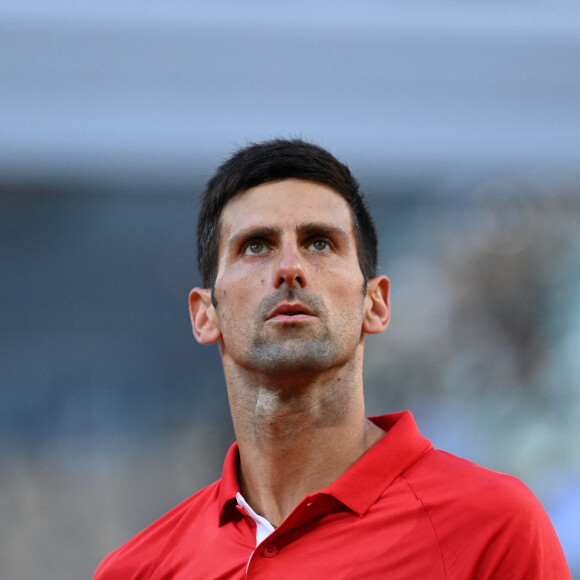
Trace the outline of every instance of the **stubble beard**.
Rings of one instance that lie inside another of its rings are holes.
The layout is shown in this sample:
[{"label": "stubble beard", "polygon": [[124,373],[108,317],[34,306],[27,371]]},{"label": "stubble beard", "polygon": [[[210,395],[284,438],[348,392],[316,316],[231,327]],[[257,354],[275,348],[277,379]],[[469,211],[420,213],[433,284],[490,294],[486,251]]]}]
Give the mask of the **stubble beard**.
[{"label": "stubble beard", "polygon": [[[322,299],[300,288],[287,288],[263,300],[258,309],[258,316],[250,347],[247,352],[246,360],[254,369],[265,374],[285,374],[322,372],[342,363],[341,357],[348,356],[348,336],[339,330],[340,324],[333,331],[329,326],[329,312]],[[268,313],[284,300],[299,302],[310,309],[316,316],[316,321],[311,322],[319,328],[309,328],[310,324],[297,323],[295,327],[291,322],[276,330],[275,335],[265,330],[263,321]]]},{"label": "stubble beard", "polygon": [[[333,335],[327,324],[328,318],[328,310],[321,299],[299,288],[286,288],[264,299],[258,308],[253,331],[249,337],[248,347],[245,351],[243,367],[266,374],[285,374],[321,371],[328,369],[335,364],[340,346],[340,338]],[[317,317],[316,324],[322,324],[322,328],[310,329],[303,323],[289,323],[272,332],[265,328],[267,315],[283,301],[298,301],[312,311]]]},{"label": "stubble beard", "polygon": [[273,341],[261,335],[256,336],[247,354],[247,361],[252,368],[266,374],[287,373],[298,373],[320,371],[328,369],[336,362],[337,354],[336,342],[328,329],[326,327],[315,336],[305,337],[286,337]]}]

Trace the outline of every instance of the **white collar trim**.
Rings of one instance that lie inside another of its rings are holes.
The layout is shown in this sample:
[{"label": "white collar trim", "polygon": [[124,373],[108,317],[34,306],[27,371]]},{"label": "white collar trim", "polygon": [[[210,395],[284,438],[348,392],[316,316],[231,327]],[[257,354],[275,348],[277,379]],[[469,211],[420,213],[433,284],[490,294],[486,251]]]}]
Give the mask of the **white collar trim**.
[{"label": "white collar trim", "polygon": [[257,526],[256,535],[256,547],[276,529],[266,518],[257,514],[246,501],[239,491],[236,495],[236,499],[239,506],[244,509],[249,516],[255,521]]}]

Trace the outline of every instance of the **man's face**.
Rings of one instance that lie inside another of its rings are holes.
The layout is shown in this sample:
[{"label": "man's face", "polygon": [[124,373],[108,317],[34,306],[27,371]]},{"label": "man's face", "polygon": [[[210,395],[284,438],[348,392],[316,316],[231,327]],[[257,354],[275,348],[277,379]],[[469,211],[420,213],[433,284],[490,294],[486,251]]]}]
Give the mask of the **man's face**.
[{"label": "man's face", "polygon": [[223,361],[265,373],[323,370],[349,361],[361,343],[365,303],[363,276],[359,264],[351,214],[347,202],[332,189],[322,185],[294,179],[287,179],[254,187],[229,202],[222,212],[218,272],[214,290]]}]

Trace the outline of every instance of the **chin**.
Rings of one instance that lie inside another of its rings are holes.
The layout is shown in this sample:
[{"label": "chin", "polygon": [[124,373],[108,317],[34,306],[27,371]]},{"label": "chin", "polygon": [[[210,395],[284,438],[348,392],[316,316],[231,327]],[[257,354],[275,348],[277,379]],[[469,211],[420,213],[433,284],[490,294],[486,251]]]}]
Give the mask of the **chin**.
[{"label": "chin", "polygon": [[336,349],[325,341],[307,341],[306,345],[302,340],[300,345],[284,343],[264,343],[260,345],[254,345],[250,358],[250,366],[256,370],[266,373],[295,373],[318,372],[326,370],[337,363]]}]

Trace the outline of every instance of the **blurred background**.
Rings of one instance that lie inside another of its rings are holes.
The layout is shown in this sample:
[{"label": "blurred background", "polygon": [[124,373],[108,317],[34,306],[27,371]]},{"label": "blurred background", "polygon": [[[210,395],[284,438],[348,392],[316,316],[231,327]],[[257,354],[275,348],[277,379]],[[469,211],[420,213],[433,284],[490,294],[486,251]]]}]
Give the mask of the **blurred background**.
[{"label": "blurred background", "polygon": [[264,138],[301,136],[323,145],[351,167],[367,196],[381,235],[380,271],[392,279],[392,323],[385,334],[367,340],[366,385],[369,415],[411,408],[423,433],[438,447],[521,478],[543,502],[557,530],[574,575],[580,579],[580,169],[580,5],[574,1],[432,2],[272,2],[121,0],[0,2],[0,577],[12,580],[89,579],[103,556],[220,474],[224,454],[234,439],[217,348],[197,346],[190,332],[186,295],[199,282],[194,245],[198,194],[215,167],[237,147]]}]

